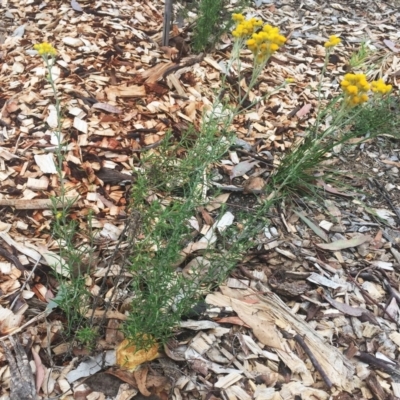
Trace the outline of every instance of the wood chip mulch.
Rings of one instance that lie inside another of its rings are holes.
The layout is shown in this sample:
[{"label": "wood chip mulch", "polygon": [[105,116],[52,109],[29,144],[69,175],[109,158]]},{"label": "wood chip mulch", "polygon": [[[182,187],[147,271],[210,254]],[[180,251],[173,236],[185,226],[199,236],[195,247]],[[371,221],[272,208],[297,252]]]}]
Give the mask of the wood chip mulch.
[{"label": "wood chip mulch", "polygon": [[[121,308],[107,311],[107,334],[93,354],[75,345],[68,357],[63,357],[69,346],[60,340],[62,316],[44,311],[50,299],[56,295],[57,283],[52,277],[48,255],[57,254],[57,243],[51,238],[51,197],[58,194],[59,184],[55,171],[54,101],[42,62],[32,45],[45,41],[53,44],[59,54],[53,70],[63,106],[63,130],[69,143],[63,168],[70,197],[78,197],[71,216],[79,223],[83,245],[88,213],[93,212],[93,227],[98,235],[97,250],[99,259],[109,257],[124,233],[130,187],[135,184],[134,170],[144,151],[154,151],[170,129],[177,138],[190,124],[199,125],[203,109],[211,104],[232,44],[229,36],[223,37],[218,49],[210,54],[192,54],[190,48],[190,31],[186,25],[172,29],[170,46],[160,46],[164,4],[160,1],[66,1],[4,0],[0,10],[0,57],[1,61],[0,116],[0,342],[0,399],[141,399],[224,399],[237,400],[298,399],[400,399],[399,334],[400,214],[400,149],[395,139],[380,138],[332,155],[332,163],[352,190],[344,191],[325,184],[324,204],[300,198],[271,210],[271,223],[260,235],[260,246],[246,256],[220,288],[206,297],[207,308],[198,319],[182,321],[174,341],[164,348],[161,357],[132,373],[115,367],[115,346],[123,339],[116,331],[126,316]],[[330,34],[341,36],[342,43],[331,57],[321,94],[328,100],[338,89],[340,77],[348,71],[348,59],[364,43],[375,52],[367,60],[369,79],[382,77],[398,91],[400,87],[400,5],[397,0],[319,2],[311,0],[255,1],[252,13],[278,27],[290,39],[263,72],[258,90],[265,93],[290,78],[295,81],[271,96],[256,109],[235,121],[239,147],[221,161],[227,175],[216,182],[232,204],[251,204],[257,194],[246,190],[246,182],[266,172],[258,166],[232,185],[224,183],[233,166],[247,160],[268,160],[274,165],[304,135],[304,128],[315,121],[317,82],[325,53],[323,43]],[[90,288],[94,293],[105,278],[101,262],[90,274]],[[231,187],[244,187],[244,193]]]}]

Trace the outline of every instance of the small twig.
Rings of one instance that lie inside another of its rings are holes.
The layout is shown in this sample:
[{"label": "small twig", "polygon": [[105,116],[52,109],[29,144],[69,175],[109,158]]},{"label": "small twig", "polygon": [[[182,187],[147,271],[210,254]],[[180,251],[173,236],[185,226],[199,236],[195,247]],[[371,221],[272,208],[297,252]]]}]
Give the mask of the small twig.
[{"label": "small twig", "polygon": [[333,385],[331,381],[323,369],[318,361],[313,354],[308,346],[303,339],[299,334],[297,334],[293,337],[302,348],[309,358],[315,369],[318,371],[328,388],[331,389]]},{"label": "small twig", "polygon": [[162,42],[162,46],[168,46],[169,44],[169,35],[171,26],[172,16],[172,0],[165,0],[164,14],[163,27]]},{"label": "small twig", "polygon": [[387,315],[388,315],[389,319],[393,322],[398,326],[399,326],[399,323],[391,316],[389,312],[376,301],[358,284],[359,283],[355,281],[353,277],[349,276],[348,275],[349,280],[353,282],[358,288],[361,292],[363,296],[367,298],[371,303],[375,305],[382,311]]},{"label": "small twig", "polygon": [[391,364],[386,361],[379,359],[372,355],[368,353],[364,352],[359,352],[354,356],[356,357],[361,361],[369,365],[371,365],[379,369],[391,374],[395,374],[400,377],[400,372],[397,367],[396,363]]},{"label": "small twig", "polygon": [[238,265],[238,267],[243,274],[244,275],[248,278],[252,280],[259,281],[266,284],[269,282],[265,279],[261,279],[256,277],[242,265]]},{"label": "small twig", "polygon": [[[23,291],[33,275],[38,265],[40,260],[37,260],[36,263],[29,274],[21,288],[20,287],[19,293],[21,293]],[[10,310],[12,310],[16,302],[19,297],[19,294],[14,298],[14,299],[10,306]]]},{"label": "small twig", "polygon": [[369,266],[367,267],[366,267],[358,271],[354,279],[357,281],[360,274],[365,271],[370,269],[374,269],[377,268],[373,266]]},{"label": "small twig", "polygon": [[396,208],[391,200],[391,199],[388,192],[387,191],[377,180],[373,178],[372,180],[387,202],[395,213],[397,217],[399,222],[400,222],[400,211]]},{"label": "small twig", "polygon": [[167,76],[174,72],[175,72],[182,68],[191,66],[202,61],[204,59],[205,55],[204,53],[201,53],[197,56],[189,57],[184,59],[178,64],[173,65],[166,70],[163,74],[163,79],[165,80]]},{"label": "small twig", "polygon": [[9,334],[5,336],[0,337],[0,342],[10,338],[11,337],[17,333],[21,332],[22,331],[27,327],[33,323],[43,318],[44,318],[50,314],[50,310],[46,310],[41,313],[37,315],[23,325],[13,331]]},{"label": "small twig", "polygon": [[400,301],[400,294],[394,289],[392,287],[389,282],[385,277],[383,280],[384,287],[388,290],[388,291],[391,297],[391,298],[395,298],[399,303]]},{"label": "small twig", "polygon": [[235,151],[243,155],[246,155],[254,159],[262,162],[268,165],[273,166],[273,161],[268,160],[265,158],[254,154],[245,150],[240,149],[236,149]]},{"label": "small twig", "polygon": [[22,264],[17,257],[7,251],[5,248],[1,247],[0,248],[0,255],[6,259],[11,262],[15,265],[15,267],[21,271],[25,271],[26,269]]},{"label": "small twig", "polygon": [[[110,272],[121,246],[123,238],[128,231],[133,236],[133,240],[135,239],[135,235],[140,218],[140,215],[136,212],[131,212],[133,214],[126,224],[123,230],[112,254],[108,261],[108,265],[100,288],[99,293],[102,293],[104,291]],[[117,289],[117,284],[115,284],[111,295],[108,302],[107,301],[103,316],[100,326],[103,324],[106,318],[108,309],[112,306],[112,299]],[[90,324],[93,324],[94,317],[97,306],[99,300],[99,296],[96,296],[92,306],[92,312],[90,318]],[[133,250],[132,248],[127,251],[130,252]]]}]

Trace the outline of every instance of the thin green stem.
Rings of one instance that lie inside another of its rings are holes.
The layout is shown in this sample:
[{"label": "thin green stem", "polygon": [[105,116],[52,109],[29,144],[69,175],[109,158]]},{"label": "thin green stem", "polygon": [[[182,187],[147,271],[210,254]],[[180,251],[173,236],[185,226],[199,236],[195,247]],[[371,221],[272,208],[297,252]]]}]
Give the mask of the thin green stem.
[{"label": "thin green stem", "polygon": [[325,55],[324,63],[319,79],[319,81],[317,89],[317,106],[316,113],[315,132],[318,132],[319,128],[320,121],[321,115],[320,116],[321,99],[322,83],[327,67],[331,50],[331,48],[328,48]]},{"label": "thin green stem", "polygon": [[50,58],[46,55],[44,55],[43,58],[45,62],[48,72],[47,80],[52,88],[57,118],[57,125],[56,129],[54,133],[57,141],[56,151],[57,165],[57,171],[59,176],[60,182],[60,193],[64,209],[64,200],[66,193],[63,176],[63,164],[64,158],[62,153],[63,149],[62,140],[62,134],[61,101],[59,97],[58,92],[53,76],[52,71],[52,67],[54,64],[55,58],[51,57],[52,62],[50,64]]}]

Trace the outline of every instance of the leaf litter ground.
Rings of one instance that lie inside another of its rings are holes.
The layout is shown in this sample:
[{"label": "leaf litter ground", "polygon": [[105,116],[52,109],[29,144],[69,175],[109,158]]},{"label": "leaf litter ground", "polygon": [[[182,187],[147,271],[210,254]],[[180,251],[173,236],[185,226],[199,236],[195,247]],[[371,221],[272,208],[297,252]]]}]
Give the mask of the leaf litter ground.
[{"label": "leaf litter ground", "polygon": [[[133,373],[115,367],[115,348],[122,338],[117,328],[126,317],[120,304],[105,314],[108,330],[94,352],[75,347],[70,358],[63,357],[69,345],[59,340],[64,317],[55,310],[49,316],[43,312],[57,287],[45,256],[57,252],[57,244],[51,240],[51,197],[56,188],[51,127],[53,115],[51,91],[42,78],[46,73],[39,58],[31,52],[33,44],[47,40],[55,46],[59,54],[54,71],[64,107],[63,129],[68,133],[68,151],[64,168],[71,195],[79,196],[72,216],[83,225],[89,210],[94,212],[93,227],[100,233],[96,248],[100,263],[91,273],[92,287],[99,285],[105,274],[104,260],[111,255],[123,231],[130,186],[135,183],[132,170],[144,151],[155,149],[170,128],[177,137],[191,124],[198,126],[203,107],[211,103],[229,47],[229,37],[224,37],[220,50],[205,56],[192,55],[185,41],[185,30],[174,29],[169,48],[160,47],[163,4],[156,2],[37,2],[5,1],[1,15],[1,44],[2,70],[0,154],[0,290],[0,332],[2,344],[12,335],[13,353],[5,348],[0,354],[1,398],[37,398],[122,399],[149,397],[155,399],[252,399],[371,398],[386,399],[400,397],[399,376],[399,279],[400,265],[399,170],[400,166],[398,141],[383,137],[333,154],[330,160],[348,187],[348,191],[326,185],[322,203],[301,197],[280,204],[271,211],[271,225],[263,231],[260,246],[246,255],[219,290],[206,296],[207,309],[199,319],[183,321],[173,344],[165,347],[162,356]],[[276,55],[262,77],[260,88],[271,89],[288,77],[296,80],[253,112],[235,121],[239,147],[221,161],[216,182],[231,210],[255,205],[262,178],[315,119],[317,77],[323,62],[323,43],[330,34],[340,35],[344,43],[332,58],[321,91],[327,99],[338,87],[338,77],[346,71],[349,58],[365,39],[377,50],[373,55],[384,62],[371,65],[370,77],[386,76],[397,90],[400,85],[399,5],[393,2],[261,2],[253,11],[266,21],[280,27],[289,40],[284,50]],[[28,364],[34,372],[34,385],[26,372]],[[24,376],[20,381],[9,377]]]}]

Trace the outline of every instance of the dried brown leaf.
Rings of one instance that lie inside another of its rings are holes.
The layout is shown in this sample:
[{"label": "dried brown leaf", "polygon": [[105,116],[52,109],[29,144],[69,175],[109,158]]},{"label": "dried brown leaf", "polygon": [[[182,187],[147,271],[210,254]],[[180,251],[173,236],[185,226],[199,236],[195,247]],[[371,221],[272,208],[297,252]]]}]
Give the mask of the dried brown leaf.
[{"label": "dried brown leaf", "polygon": [[138,370],[134,372],[134,376],[138,386],[138,388],[140,392],[143,396],[150,396],[151,394],[148,390],[146,386],[146,381],[148,372],[148,368],[147,366],[143,366]]},{"label": "dried brown leaf", "polygon": [[36,389],[38,393],[43,383],[43,382],[45,374],[45,371],[40,357],[33,348],[32,351],[32,355],[35,363],[36,369]]}]

